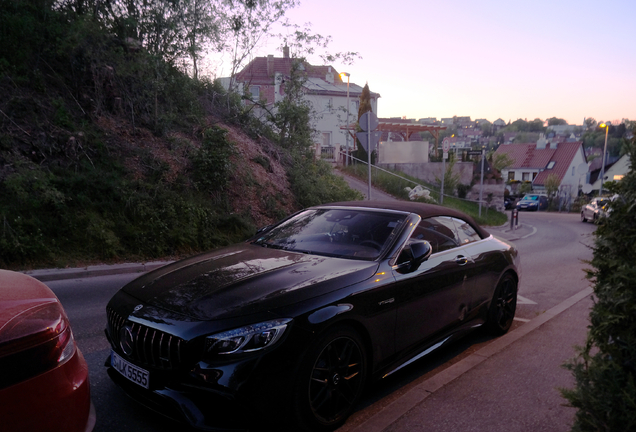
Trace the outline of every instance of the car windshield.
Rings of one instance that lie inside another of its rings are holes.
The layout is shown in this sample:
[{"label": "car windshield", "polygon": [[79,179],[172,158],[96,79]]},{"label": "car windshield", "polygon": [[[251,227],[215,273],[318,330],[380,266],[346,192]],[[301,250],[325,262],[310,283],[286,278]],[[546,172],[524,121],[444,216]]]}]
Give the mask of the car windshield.
[{"label": "car windshield", "polygon": [[526,201],[534,201],[538,200],[539,197],[536,195],[530,195],[528,196],[524,196],[523,200]]},{"label": "car windshield", "polygon": [[313,209],[305,210],[262,234],[252,243],[260,246],[313,254],[354,259],[372,260],[378,258],[383,251],[388,247],[406,218],[405,214],[399,213],[342,208],[336,209]]}]

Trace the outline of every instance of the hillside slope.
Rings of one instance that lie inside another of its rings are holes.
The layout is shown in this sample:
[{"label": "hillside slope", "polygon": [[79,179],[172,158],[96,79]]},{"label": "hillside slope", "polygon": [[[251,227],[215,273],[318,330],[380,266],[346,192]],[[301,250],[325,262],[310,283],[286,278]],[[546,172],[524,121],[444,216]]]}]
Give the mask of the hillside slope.
[{"label": "hillside slope", "polygon": [[[67,10],[56,9],[56,2],[0,1],[0,233],[0,266],[7,268],[62,267],[82,263],[156,259],[182,256],[239,241],[252,235],[256,228],[271,223],[304,206],[359,197],[342,179],[333,175],[330,165],[312,160],[305,108],[287,103],[288,123],[276,131],[252,117],[240,94],[228,93],[217,83],[189,77],[174,58],[163,57],[120,35],[106,22]],[[280,131],[307,130],[301,141]],[[293,116],[304,111],[305,117]]]}]

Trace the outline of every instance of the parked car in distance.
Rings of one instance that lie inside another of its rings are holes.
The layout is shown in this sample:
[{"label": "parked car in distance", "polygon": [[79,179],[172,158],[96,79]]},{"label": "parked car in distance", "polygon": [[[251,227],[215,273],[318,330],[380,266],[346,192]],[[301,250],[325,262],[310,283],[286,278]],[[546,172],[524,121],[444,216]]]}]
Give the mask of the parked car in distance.
[{"label": "parked car in distance", "polygon": [[516,207],[518,210],[522,210],[535,211],[547,209],[548,205],[547,195],[535,194],[526,194],[522,199],[517,202]]},{"label": "parked car in distance", "polygon": [[87,363],[75,343],[69,321],[58,299],[47,286],[33,278],[22,273],[0,270],[0,371],[0,408],[1,430],[7,432],[31,432],[46,431],[87,432],[92,430],[95,424],[95,411],[91,402]]},{"label": "parked car in distance", "polygon": [[343,424],[354,408],[368,380],[384,378],[479,326],[499,336],[509,330],[515,315],[519,277],[517,249],[491,235],[463,213],[440,206],[411,202],[384,202],[358,201],[316,206],[301,211],[262,231],[248,241],[178,261],[143,275],[122,288],[107,304],[107,335],[112,350],[106,364],[110,378],[136,400],[168,416],[202,429],[238,427],[241,420],[257,422],[256,430],[266,430],[288,418],[294,430],[332,430]]},{"label": "parked car in distance", "polygon": [[607,216],[608,206],[611,200],[609,197],[596,197],[591,200],[591,202],[583,206],[581,210],[581,221],[584,222],[591,221],[595,223],[599,223],[602,219]]},{"label": "parked car in distance", "polygon": [[504,200],[504,209],[507,210],[511,209],[513,207],[514,199],[507,197],[505,197]]}]

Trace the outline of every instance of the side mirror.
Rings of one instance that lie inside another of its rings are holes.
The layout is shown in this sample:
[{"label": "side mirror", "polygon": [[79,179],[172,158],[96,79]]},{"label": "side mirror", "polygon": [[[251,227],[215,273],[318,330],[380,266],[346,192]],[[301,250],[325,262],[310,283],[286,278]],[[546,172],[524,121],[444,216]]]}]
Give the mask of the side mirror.
[{"label": "side mirror", "polygon": [[432,246],[428,241],[424,240],[416,240],[410,245],[413,256],[412,267],[412,271],[417,269],[421,263],[425,261],[429,258],[432,253]]},{"label": "side mirror", "polygon": [[413,240],[409,245],[411,258],[407,261],[399,265],[399,273],[409,273],[417,270],[421,264],[429,258],[432,253],[432,246],[428,241],[424,240]]}]

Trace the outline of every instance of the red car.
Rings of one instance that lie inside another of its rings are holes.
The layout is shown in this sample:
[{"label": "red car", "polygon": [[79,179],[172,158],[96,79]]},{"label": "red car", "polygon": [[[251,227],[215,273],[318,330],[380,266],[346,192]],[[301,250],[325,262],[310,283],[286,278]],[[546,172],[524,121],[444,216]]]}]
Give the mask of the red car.
[{"label": "red car", "polygon": [[13,432],[63,431],[68,432],[87,432],[92,430],[95,424],[95,411],[91,402],[87,364],[82,354],[75,343],[68,318],[57,297],[46,285],[27,275],[0,269],[0,415],[2,431]]}]

